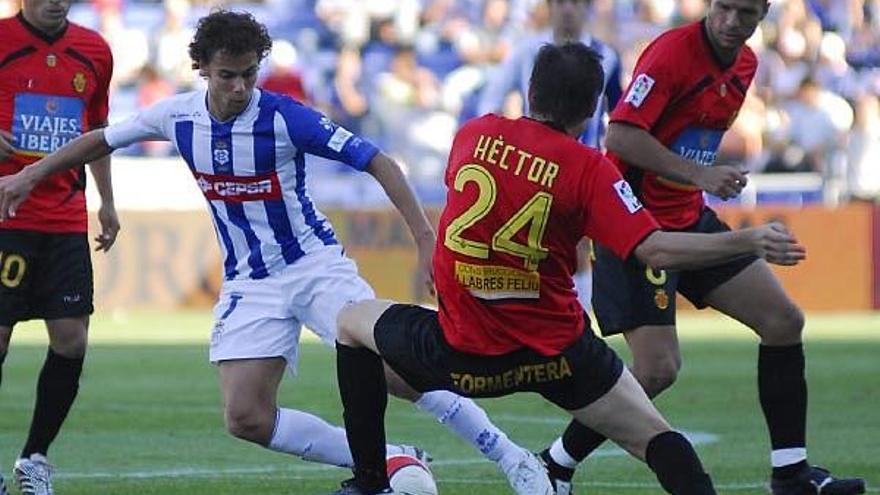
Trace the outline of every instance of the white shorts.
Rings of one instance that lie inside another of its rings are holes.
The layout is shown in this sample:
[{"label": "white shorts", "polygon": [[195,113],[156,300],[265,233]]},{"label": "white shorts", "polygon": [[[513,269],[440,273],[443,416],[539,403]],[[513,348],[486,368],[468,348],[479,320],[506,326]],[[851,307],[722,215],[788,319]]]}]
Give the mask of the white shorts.
[{"label": "white shorts", "polygon": [[292,373],[296,373],[298,358],[298,346],[301,328],[304,324],[327,345],[334,346],[337,333],[336,321],[338,313],[348,303],[375,298],[375,293],[366,281],[360,277],[355,263],[343,254],[341,246],[330,246],[315,253],[310,253],[282,271],[260,280],[248,279],[225,281],[214,309],[215,324],[211,335],[210,362],[215,363],[231,360],[283,357]]}]

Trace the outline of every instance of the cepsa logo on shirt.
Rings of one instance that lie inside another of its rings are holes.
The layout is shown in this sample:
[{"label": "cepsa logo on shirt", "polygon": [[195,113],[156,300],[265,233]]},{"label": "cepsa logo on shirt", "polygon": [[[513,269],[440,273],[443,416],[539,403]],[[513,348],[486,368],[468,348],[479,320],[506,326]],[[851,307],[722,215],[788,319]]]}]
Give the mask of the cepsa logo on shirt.
[{"label": "cepsa logo on shirt", "polygon": [[195,172],[195,176],[198,186],[208,200],[217,200],[231,202],[241,202],[271,200],[281,200],[281,187],[276,173],[245,177],[206,174]]}]

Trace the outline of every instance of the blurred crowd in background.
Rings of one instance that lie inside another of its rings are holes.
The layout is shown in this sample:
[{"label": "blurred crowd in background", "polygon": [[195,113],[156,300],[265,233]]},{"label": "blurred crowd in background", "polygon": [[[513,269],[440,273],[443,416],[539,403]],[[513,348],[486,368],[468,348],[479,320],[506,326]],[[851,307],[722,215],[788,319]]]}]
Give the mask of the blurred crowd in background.
[{"label": "blurred crowd in background", "polygon": [[[162,97],[202,85],[188,58],[187,49],[196,20],[215,6],[250,11],[268,26],[275,42],[271,57],[264,64],[259,85],[294,97],[317,107],[351,130],[366,135],[399,159],[416,185],[442,187],[442,173],[451,139],[460,122],[476,115],[481,90],[517,45],[551,28],[547,0],[267,0],[256,3],[231,2],[96,0],[74,4],[70,19],[101,31],[112,47],[116,62],[111,99],[111,121],[122,119]],[[739,164],[756,173],[810,173],[822,179],[825,200],[880,199],[880,0],[773,0],[767,17],[749,43],[760,59],[759,71],[742,111],[721,144],[719,161]],[[702,18],[709,0],[583,0],[589,7],[587,32],[615,48],[621,56],[624,88],[640,51],[654,37],[669,28]],[[166,143],[150,143],[129,152],[152,156],[167,156],[172,150]],[[522,113],[522,95],[511,93],[502,111],[511,117]],[[2,0],[5,15],[17,12],[18,1]],[[340,166],[332,173],[345,173]]]}]

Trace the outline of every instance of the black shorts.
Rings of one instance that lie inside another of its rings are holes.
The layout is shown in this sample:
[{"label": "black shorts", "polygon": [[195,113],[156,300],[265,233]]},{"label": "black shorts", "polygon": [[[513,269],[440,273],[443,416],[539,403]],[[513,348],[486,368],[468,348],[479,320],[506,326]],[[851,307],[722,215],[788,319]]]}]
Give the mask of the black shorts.
[{"label": "black shorts", "polygon": [[377,346],[383,359],[401,378],[418,391],[446,390],[468,397],[499,397],[518,392],[535,392],[562,408],[572,410],[583,408],[603,396],[617,383],[624,365],[615,352],[591,331],[588,324],[583,335],[560,354],[548,357],[526,348],[502,355],[494,356],[476,355],[455,350],[446,341],[435,311],[418,306],[398,304],[390,307],[377,321],[374,331]]},{"label": "black shorts", "polygon": [[62,318],[86,316],[93,312],[93,289],[92,268],[87,233],[47,233],[19,230],[0,230],[0,325],[11,327],[18,322],[36,318],[49,320]]},{"label": "black shorts", "polygon": [[[752,255],[744,256],[723,264],[704,269],[687,271],[663,270],[654,270],[641,263],[633,256],[624,261],[606,248],[595,245],[594,252],[592,304],[602,335],[609,336],[647,325],[669,326],[675,324],[675,293],[679,292],[700,310],[706,307],[705,298],[711,291],[731,279],[758,259]],[[714,211],[705,207],[697,224],[681,231],[696,233],[710,233],[730,231],[730,227],[718,218]]]}]

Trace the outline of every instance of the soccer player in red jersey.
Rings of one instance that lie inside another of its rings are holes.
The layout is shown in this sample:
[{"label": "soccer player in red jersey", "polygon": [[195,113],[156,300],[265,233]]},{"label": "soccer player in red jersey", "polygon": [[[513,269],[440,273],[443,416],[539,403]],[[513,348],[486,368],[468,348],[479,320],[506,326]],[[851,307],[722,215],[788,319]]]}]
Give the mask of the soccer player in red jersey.
[{"label": "soccer player in red jersey", "polygon": [[[93,283],[88,241],[84,191],[85,175],[82,166],[74,170],[56,174],[36,188],[14,218],[0,224],[0,363],[6,355],[13,327],[20,321],[36,318],[45,319],[50,347],[38,381],[36,404],[28,438],[13,472],[23,494],[52,493],[51,471],[46,461],[47,450],[59,431],[76,396],[86,347],[88,320],[92,311]],[[108,112],[108,88],[112,72],[112,57],[108,45],[97,33],[67,21],[70,0],[23,0],[21,12],[14,17],[0,20],[0,176],[12,175],[90,129],[105,125]],[[98,249],[106,251],[114,244],[119,225],[112,197],[108,157],[90,164],[102,201],[99,217],[103,230],[96,240]],[[0,493],[4,489],[0,476]]]},{"label": "soccer player in red jersey", "polygon": [[[512,120],[490,114],[470,121],[455,136],[446,173],[448,193],[433,261],[439,311],[387,301],[366,301],[348,306],[339,317],[337,368],[347,434],[355,463],[354,478],[337,493],[347,495],[390,493],[385,468],[383,416],[387,399],[382,359],[408,384],[418,391],[446,389],[469,397],[497,397],[521,391],[535,392],[572,414],[575,419],[604,433],[636,457],[647,462],[666,491],[676,494],[712,494],[715,490],[690,443],[666,423],[617,355],[593,333],[573,290],[572,273],[576,265],[576,244],[585,235],[609,247],[619,256],[666,268],[695,268],[722,262],[744,255],[757,255],[779,264],[797,264],[805,252],[781,226],[772,225],[712,235],[662,232],[616,169],[599,152],[576,142],[589,115],[593,114],[604,76],[597,53],[579,43],[561,46],[545,45],[537,56],[529,87],[530,117]],[[535,495],[552,495],[555,489],[541,472],[543,483]]]},{"label": "soccer player in red jersey", "polygon": [[[757,68],[757,57],[745,43],[766,14],[770,4],[765,0],[712,0],[705,20],[670,30],[655,39],[639,57],[629,89],[613,111],[606,144],[611,160],[615,162],[641,201],[665,230],[708,233],[731,230],[704,204],[703,191],[727,200],[738,195],[747,182],[746,174],[732,166],[713,166],[721,137],[735,119]],[[599,242],[595,250],[593,306],[603,336],[623,333],[633,355],[633,373],[651,398],[673,384],[682,363],[675,326],[675,294],[677,290],[699,308],[710,306],[750,327],[761,339],[758,360],[759,397],[771,437],[772,490],[777,495],[864,493],[862,479],[836,479],[823,469],[807,464],[805,435],[807,396],[801,335],[804,322],[802,312],[786,294],[766,262],[755,256],[746,256],[710,268],[669,272],[654,264],[619,255],[614,246]],[[570,479],[577,464],[604,441],[602,436],[573,421],[562,437],[541,453],[560,493],[570,493]]]}]

